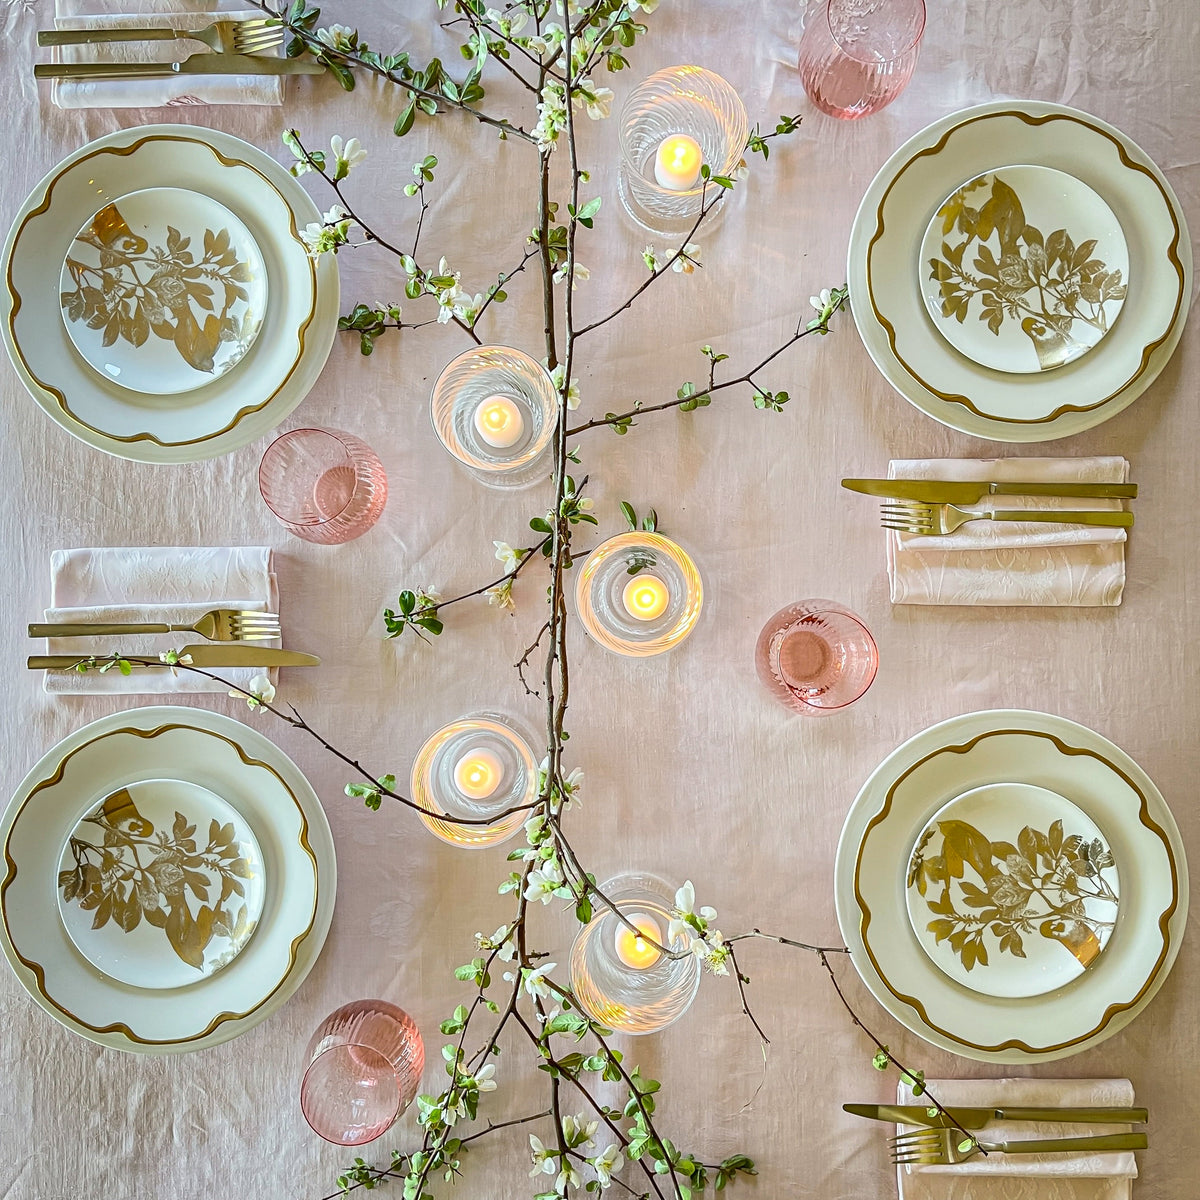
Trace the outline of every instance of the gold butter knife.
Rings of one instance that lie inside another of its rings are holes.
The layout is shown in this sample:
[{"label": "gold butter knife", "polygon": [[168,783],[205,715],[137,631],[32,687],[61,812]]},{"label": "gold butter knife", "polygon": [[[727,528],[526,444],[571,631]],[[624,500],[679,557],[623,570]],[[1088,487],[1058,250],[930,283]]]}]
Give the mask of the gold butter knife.
[{"label": "gold butter knife", "polygon": [[255,55],[199,52],[181,61],[162,63],[131,63],[99,62],[34,65],[35,78],[64,79],[103,78],[154,78],[178,75],[267,75],[322,74],[326,68],[313,61]]},{"label": "gold butter knife", "polygon": [[989,495],[1015,495],[1087,498],[1133,499],[1138,495],[1137,484],[1099,483],[1067,483],[999,482],[990,481],[964,482],[917,480],[850,479],[840,481],[844,488],[867,495],[914,500],[927,503],[974,504]]},{"label": "gold butter knife", "polygon": [[[1139,1124],[1148,1121],[1148,1110],[1144,1108],[1041,1108],[1004,1106],[994,1108],[972,1107],[951,1107],[947,1109],[950,1117],[961,1128],[968,1130],[982,1129],[992,1120],[1106,1124]],[[843,1104],[843,1111],[862,1118],[897,1124],[935,1127],[946,1127],[947,1121],[934,1107],[918,1105]]]},{"label": "gold butter knife", "polygon": [[[320,663],[320,658],[307,653],[278,649],[226,644],[191,644],[183,647],[179,652],[181,657],[190,655],[193,665],[200,667],[246,667],[315,666]],[[72,655],[52,655],[30,656],[27,660],[28,669],[71,669],[81,662],[86,662],[93,656],[89,654]],[[144,663],[134,661],[135,668],[165,666],[169,664],[150,661]],[[128,659],[137,660],[141,655],[129,654]],[[107,657],[97,653],[98,658]]]}]

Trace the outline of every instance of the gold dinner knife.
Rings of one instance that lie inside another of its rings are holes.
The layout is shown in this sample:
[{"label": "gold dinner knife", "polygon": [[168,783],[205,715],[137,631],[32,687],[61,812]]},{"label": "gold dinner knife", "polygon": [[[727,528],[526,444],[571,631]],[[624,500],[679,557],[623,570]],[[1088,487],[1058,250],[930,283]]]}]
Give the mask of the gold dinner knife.
[{"label": "gold dinner knife", "polygon": [[[190,655],[193,665],[200,667],[298,667],[319,665],[319,657],[306,653],[279,649],[227,644],[191,644],[183,647],[179,652],[180,656]],[[27,666],[31,669],[69,669],[93,656],[87,654],[29,656]],[[135,669],[142,666],[154,667],[169,665],[156,662],[134,662]],[[130,653],[129,659],[137,659],[144,656]]]},{"label": "gold dinner knife", "polygon": [[1138,495],[1137,484],[1098,483],[970,482],[955,482],[922,480],[843,479],[840,484],[846,489],[873,496],[912,500],[935,504],[975,504],[988,495],[1013,495],[1085,498],[1131,499]]},{"label": "gold dinner knife", "polygon": [[153,78],[177,75],[266,75],[321,74],[326,69],[317,62],[270,56],[199,52],[181,61],[160,63],[89,62],[85,63],[37,64],[34,68],[35,78],[66,79],[97,78]]},{"label": "gold dinner knife", "polygon": [[[1105,1124],[1139,1124],[1148,1121],[1148,1110],[1144,1108],[1103,1107],[1099,1108],[1038,1108],[1006,1106],[993,1108],[951,1107],[946,1110],[959,1127],[968,1130],[981,1129],[994,1120]],[[843,1104],[844,1111],[856,1116],[890,1123],[931,1127],[946,1127],[948,1122],[935,1108],[920,1105],[894,1106],[868,1104]]]}]

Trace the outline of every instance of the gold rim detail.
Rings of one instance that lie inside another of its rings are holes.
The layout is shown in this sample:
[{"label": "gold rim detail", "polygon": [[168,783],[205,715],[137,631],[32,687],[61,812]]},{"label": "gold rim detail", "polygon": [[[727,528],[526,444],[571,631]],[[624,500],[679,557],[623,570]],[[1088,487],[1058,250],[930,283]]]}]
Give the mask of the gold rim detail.
[{"label": "gold rim detail", "polygon": [[[1070,746],[1056,735],[1029,729],[999,729],[983,733],[963,744],[939,747],[907,768],[889,787],[882,807],[868,823],[863,833],[856,856],[853,882],[855,898],[862,915],[861,932],[864,948],[876,973],[890,993],[898,1000],[914,1009],[928,1028],[961,1045],[987,1053],[1017,1050],[1033,1055],[1043,1055],[1081,1044],[1103,1031],[1115,1016],[1136,1006],[1150,988],[1167,958],[1171,944],[1169,924],[1178,907],[1179,898],[1178,873],[1174,855],[1166,832],[1150,817],[1147,797],[1129,775],[1097,751]],[[868,941],[868,930],[873,916],[860,888],[860,876],[864,846],[872,830],[888,817],[897,788],[918,769],[942,754],[966,754],[988,738],[1015,735],[1037,737],[1050,741],[1062,755],[1088,757],[1098,760],[1124,781],[1139,799],[1139,821],[1161,840],[1171,872],[1171,900],[1157,921],[1163,944],[1161,952],[1138,991],[1130,1000],[1110,1005],[1094,1028],[1066,1041],[1047,1046],[1034,1046],[1016,1037],[991,1046],[975,1043],[936,1024],[929,1016],[923,1003],[917,998],[901,991],[889,981]]]},{"label": "gold rim detail", "polygon": [[[0,917],[3,921],[5,937],[18,959],[34,975],[39,993],[53,1008],[78,1025],[97,1034],[120,1034],[132,1042],[148,1046],[167,1046],[182,1045],[205,1038],[225,1022],[244,1019],[261,1009],[281,988],[293,971],[300,946],[311,932],[315,923],[319,900],[319,871],[316,856],[310,844],[308,822],[297,796],[275,769],[267,763],[250,757],[238,743],[224,735],[186,723],[169,723],[150,729],[127,727],[106,732],[82,744],[63,757],[52,774],[32,787],[14,816],[4,842],[4,856],[7,868],[4,880],[0,887]],[[264,769],[275,777],[296,806],[300,819],[299,844],[312,863],[314,882],[313,904],[307,925],[290,944],[287,967],[279,980],[253,1007],[241,1012],[224,1012],[217,1014],[203,1030],[187,1037],[166,1039],[149,1039],[139,1036],[123,1021],[101,1026],[91,1024],[59,1003],[47,990],[44,966],[27,957],[18,949],[9,924],[6,900],[8,889],[17,876],[18,867],[10,852],[9,841],[19,819],[36,794],[61,782],[68,763],[74,756],[108,738],[126,734],[145,739],[151,739],[174,730],[184,730],[215,738],[231,746],[245,765]]]},{"label": "gold rim detail", "polygon": [[[1179,219],[1161,183],[1150,169],[1132,160],[1121,142],[1110,133],[1078,117],[1062,113],[1053,113],[1037,117],[1015,109],[981,114],[948,129],[934,146],[919,151],[906,161],[890,182],[876,209],[876,229],[867,246],[865,270],[868,296],[873,315],[886,333],[892,356],[912,379],[934,396],[945,402],[960,405],[981,418],[1006,424],[1029,425],[1045,424],[1069,413],[1093,411],[1112,401],[1144,373],[1154,352],[1170,338],[1181,309],[1184,296],[1185,272],[1178,251],[1181,239]],[[936,156],[944,149],[952,135],[976,122],[1010,116],[1034,127],[1054,121],[1067,121],[1086,128],[1110,141],[1116,148],[1122,164],[1129,169],[1147,176],[1158,190],[1172,222],[1174,234],[1166,254],[1177,274],[1179,284],[1174,309],[1162,335],[1144,347],[1139,365],[1132,375],[1101,400],[1085,405],[1062,405],[1046,416],[1035,418],[1016,418],[997,415],[980,409],[967,396],[942,391],[926,380],[898,352],[896,329],[879,310],[872,280],[872,257],[874,248],[885,233],[884,208],[893,189],[907,170],[921,158]]]},{"label": "gold rim detail", "polygon": [[91,424],[80,417],[70,407],[63,392],[35,374],[22,351],[16,332],[16,319],[23,303],[13,280],[12,265],[21,237],[29,223],[50,209],[55,188],[67,172],[103,153],[126,158],[150,142],[175,142],[202,147],[212,153],[219,163],[228,167],[242,167],[253,173],[275,192],[289,213],[291,237],[301,245],[295,212],[277,185],[250,163],[229,157],[200,139],[173,135],[156,134],[146,136],[125,147],[102,147],[64,165],[48,184],[42,202],[23,219],[14,238],[5,268],[7,286],[11,300],[8,322],[12,345],[25,371],[43,391],[53,396],[64,413],[80,426],[109,441],[125,444],[147,441],[165,448],[199,445],[225,435],[247,417],[261,411],[277,397],[298,369],[303,358],[307,333],[315,317],[317,300],[315,263],[307,254],[312,302],[307,315],[297,331],[298,348],[296,357],[278,386],[263,402],[241,408],[226,426],[202,437],[181,441],[164,441],[148,431],[129,435],[116,435]]}]

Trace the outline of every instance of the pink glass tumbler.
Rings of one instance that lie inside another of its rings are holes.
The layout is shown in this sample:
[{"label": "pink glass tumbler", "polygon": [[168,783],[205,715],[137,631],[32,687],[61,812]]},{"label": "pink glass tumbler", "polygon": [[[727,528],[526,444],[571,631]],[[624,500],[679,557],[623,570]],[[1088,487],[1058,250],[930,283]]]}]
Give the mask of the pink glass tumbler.
[{"label": "pink glass tumbler", "polygon": [[259,488],[265,502],[277,519],[292,533],[306,541],[324,544],[341,544],[363,535],[377,522],[387,501],[387,478],[377,454],[357,437],[335,430],[315,427],[292,430],[279,437],[267,448],[259,468]]},{"label": "pink glass tumbler", "polygon": [[759,677],[776,698],[796,711],[813,716],[829,715],[847,707],[863,695],[874,680],[878,666],[878,653],[875,641],[861,619],[844,606],[828,600],[806,600],[785,607],[771,617],[760,634],[756,648],[756,667]]},{"label": "pink glass tumbler", "polygon": [[877,112],[896,99],[910,81],[917,59],[926,19],[925,0],[811,0],[799,48],[799,68],[802,83],[810,99],[823,113],[850,120]]},{"label": "pink glass tumbler", "polygon": [[345,1005],[328,1016],[315,1031],[306,1053],[307,1065],[300,1089],[301,1110],[311,1128],[326,1141],[343,1146],[360,1146],[377,1138],[389,1129],[416,1096],[424,1064],[424,1045],[415,1023],[402,1009],[382,1000],[362,1000]]}]

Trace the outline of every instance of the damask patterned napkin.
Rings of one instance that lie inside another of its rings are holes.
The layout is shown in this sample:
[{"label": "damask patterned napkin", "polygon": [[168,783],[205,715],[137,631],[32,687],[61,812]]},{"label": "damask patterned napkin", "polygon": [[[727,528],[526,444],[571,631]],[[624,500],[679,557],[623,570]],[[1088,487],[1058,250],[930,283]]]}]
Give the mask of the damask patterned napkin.
[{"label": "damask patterned napkin", "polygon": [[[946,537],[928,538],[887,531],[887,563],[893,604],[1024,606],[1119,606],[1125,581],[1125,529],[1033,523],[973,521]],[[955,459],[897,460],[889,464],[888,478],[902,479],[1120,483],[1128,480],[1129,463],[1120,456],[1067,458]],[[993,496],[972,507],[1019,508],[1121,509],[1122,501],[1010,496]]]},{"label": "damask patterned napkin", "polygon": [[[52,86],[52,101],[62,109],[97,108],[142,108],[226,104],[282,105],[284,78],[275,76],[189,76],[152,79],[56,80]],[[130,0],[56,0],[56,29],[135,27],[201,28],[216,19],[244,19],[264,16],[259,10],[227,10],[204,0],[132,0],[139,11],[129,13]],[[176,61],[180,56],[208,50],[199,42],[176,40],[59,47],[56,52],[58,62],[93,62],[106,59],[119,62]]]},{"label": "damask patterned napkin", "polygon": [[[1054,1155],[982,1156],[956,1166],[898,1167],[899,1200],[1130,1200],[1137,1167],[1133,1151]],[[929,1081],[929,1088],[946,1106],[1127,1107],[1134,1103],[1133,1085],[1126,1079],[1089,1080],[1025,1078],[1021,1079]],[[1087,1136],[1130,1131],[1131,1127],[1029,1122],[995,1122],[980,1136],[1001,1141],[1006,1139]],[[905,1084],[898,1086],[898,1103],[919,1103]]]},{"label": "damask patterned napkin", "polygon": [[[112,548],[60,550],[51,554],[51,602],[43,617],[47,623],[195,623],[205,612],[218,607],[278,612],[278,590],[269,547],[181,548]],[[46,672],[44,684],[46,692],[84,694],[107,693],[140,694],[223,692],[229,689],[202,676],[183,671],[174,676],[166,667],[136,671],[128,677],[113,669],[105,673]],[[205,640],[194,634],[173,634],[46,639],[48,654],[135,653],[155,658],[160,652]],[[246,686],[263,668],[224,668],[215,672],[238,686]],[[276,672],[266,672],[274,684]]]}]

